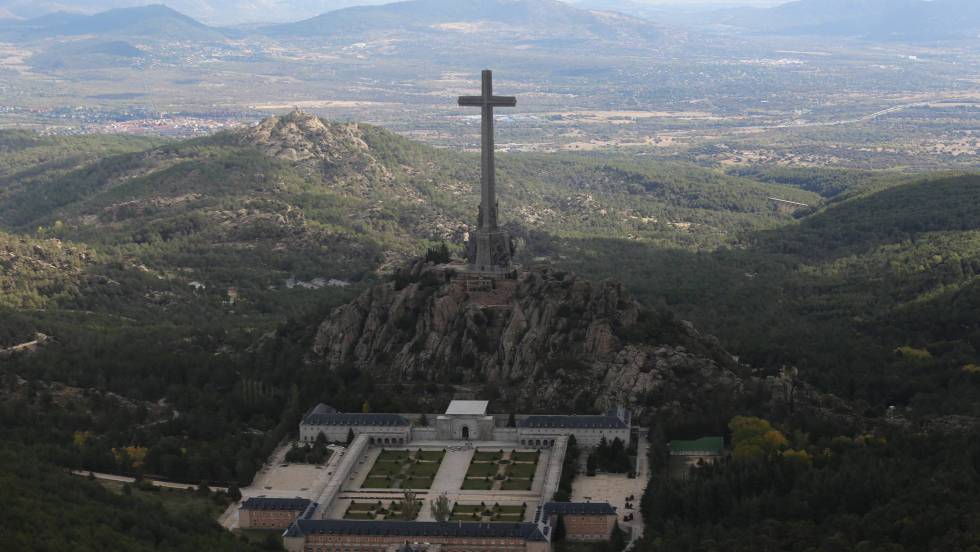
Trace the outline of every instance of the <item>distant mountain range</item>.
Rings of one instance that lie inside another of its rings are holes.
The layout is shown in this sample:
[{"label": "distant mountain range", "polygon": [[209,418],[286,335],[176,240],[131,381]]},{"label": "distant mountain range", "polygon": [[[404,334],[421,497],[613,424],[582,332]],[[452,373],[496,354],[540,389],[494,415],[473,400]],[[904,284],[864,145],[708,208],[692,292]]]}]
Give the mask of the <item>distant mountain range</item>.
[{"label": "distant mountain range", "polygon": [[131,37],[199,41],[223,40],[226,35],[224,31],[205,25],[164,5],[152,5],[143,7],[114,9],[92,15],[62,12],[53,13],[26,20],[7,20],[0,22],[0,40],[19,41],[58,37],[71,37],[93,35],[101,39],[120,37]]},{"label": "distant mountain range", "polygon": [[734,30],[783,35],[845,36],[881,40],[933,40],[959,38],[976,38],[980,33],[980,3],[975,0],[798,0],[772,8],[751,9],[743,8],[726,10],[687,18],[688,22],[722,26]]},{"label": "distant mountain range", "polygon": [[218,38],[238,32],[214,27],[251,23],[251,31],[277,37],[307,37],[387,30],[450,30],[474,32],[490,24],[520,30],[548,29],[552,34],[599,37],[653,37],[652,22],[711,29],[728,33],[859,37],[876,40],[935,40],[980,36],[980,3],[975,0],[797,0],[773,7],[759,7],[756,1],[729,2],[741,6],[710,11],[712,5],[725,5],[725,1],[664,5],[635,0],[491,0],[413,0],[388,4],[383,0],[204,0],[166,0],[166,5],[146,6],[139,0],[70,0],[63,2],[23,0],[0,0],[0,31],[9,34],[11,28],[19,29],[25,36],[73,36],[90,33],[117,33],[123,30],[134,35],[195,40]]},{"label": "distant mountain range", "polygon": [[586,10],[555,0],[411,0],[378,6],[362,6],[341,9],[296,22],[255,27],[248,30],[208,26],[167,6],[161,5],[114,9],[90,15],[64,12],[56,12],[25,20],[14,19],[0,20],[0,40],[19,43],[57,37],[84,37],[96,41],[131,40],[175,40],[197,42],[219,41],[246,36],[265,36],[284,39],[359,38],[367,33],[396,32],[408,35],[444,36],[451,40],[487,34],[503,37],[517,36],[529,40],[545,40],[542,44],[559,47],[599,40],[620,44],[643,44],[658,37],[658,31],[655,25],[644,19],[615,12]]},{"label": "distant mountain range", "polygon": [[[166,0],[165,5],[212,26],[225,26],[261,22],[265,23],[297,21],[337,9],[358,5],[386,3],[391,0]],[[0,18],[28,19],[60,11],[89,15],[113,9],[141,7],[153,0],[0,0]]]},{"label": "distant mountain range", "polygon": [[405,31],[456,31],[466,33],[477,33],[495,28],[502,30],[534,30],[541,34],[601,38],[635,37],[653,38],[657,33],[649,21],[615,12],[599,12],[581,9],[557,0],[411,0],[378,6],[364,6],[342,9],[299,22],[260,28],[257,32],[276,37],[314,37],[328,35],[345,35],[393,29]]}]

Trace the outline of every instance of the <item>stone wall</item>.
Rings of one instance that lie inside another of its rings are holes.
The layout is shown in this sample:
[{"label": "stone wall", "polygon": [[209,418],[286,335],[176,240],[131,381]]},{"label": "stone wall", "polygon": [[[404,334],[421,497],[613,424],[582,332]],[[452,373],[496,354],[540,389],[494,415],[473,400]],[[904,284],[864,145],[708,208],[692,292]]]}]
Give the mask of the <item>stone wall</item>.
[{"label": "stone wall", "polygon": [[412,441],[432,441],[437,439],[437,431],[435,427],[416,427],[412,429],[411,436]]},{"label": "stone wall", "polygon": [[239,526],[243,529],[285,529],[303,513],[302,511],[268,510],[241,510],[239,514]]},{"label": "stone wall", "polygon": [[[562,516],[565,527],[565,538],[570,541],[587,542],[601,542],[609,540],[617,520],[617,515],[586,515],[566,514]],[[551,516],[549,523],[553,528],[557,520],[557,516]]]},{"label": "stone wall", "polygon": [[365,452],[369,443],[369,436],[359,434],[344,452],[329,481],[320,496],[315,500],[319,505],[319,515],[314,517],[322,518],[323,514],[329,511],[332,504],[356,465],[360,456]]},{"label": "stone wall", "polygon": [[568,441],[568,437],[564,436],[557,436],[551,452],[547,473],[542,488],[542,503],[553,500],[554,494],[557,492],[559,483],[561,477],[562,467],[567,449]]},{"label": "stone wall", "polygon": [[497,427],[493,430],[493,441],[514,442],[518,442],[518,432],[517,428]]}]

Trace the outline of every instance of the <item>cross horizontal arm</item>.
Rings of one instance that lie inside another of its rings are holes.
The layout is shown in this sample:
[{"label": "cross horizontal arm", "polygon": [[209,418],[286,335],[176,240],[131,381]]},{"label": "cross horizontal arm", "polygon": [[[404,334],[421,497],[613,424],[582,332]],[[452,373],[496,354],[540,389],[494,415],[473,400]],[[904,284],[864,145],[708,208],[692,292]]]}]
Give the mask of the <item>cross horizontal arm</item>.
[{"label": "cross horizontal arm", "polygon": [[515,97],[495,96],[491,96],[488,101],[482,96],[464,96],[459,98],[459,106],[480,107],[486,106],[495,107],[515,107],[517,102]]}]

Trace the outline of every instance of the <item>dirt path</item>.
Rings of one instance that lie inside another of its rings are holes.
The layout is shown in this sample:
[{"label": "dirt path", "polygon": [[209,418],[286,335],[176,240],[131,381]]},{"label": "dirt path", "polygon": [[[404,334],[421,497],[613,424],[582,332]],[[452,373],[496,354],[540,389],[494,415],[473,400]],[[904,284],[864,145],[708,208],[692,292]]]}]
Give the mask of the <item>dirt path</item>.
[{"label": "dirt path", "polygon": [[[71,474],[79,476],[86,477],[92,475],[97,479],[102,480],[126,483],[133,483],[137,480],[133,477],[82,470],[72,470]],[[197,486],[190,484],[169,482],[145,478],[143,480],[157,487],[182,490],[197,489]],[[213,492],[227,492],[227,487],[222,487],[212,486],[208,488]]]}]

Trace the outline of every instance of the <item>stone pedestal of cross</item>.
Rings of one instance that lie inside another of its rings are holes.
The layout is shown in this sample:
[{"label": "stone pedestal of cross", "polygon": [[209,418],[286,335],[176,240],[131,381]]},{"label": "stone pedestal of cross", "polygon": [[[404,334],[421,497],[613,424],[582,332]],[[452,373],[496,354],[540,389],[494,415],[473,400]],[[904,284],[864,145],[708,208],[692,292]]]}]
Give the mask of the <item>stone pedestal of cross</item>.
[{"label": "stone pedestal of cross", "polygon": [[472,270],[483,273],[503,273],[511,270],[511,248],[510,239],[506,232],[500,230],[498,224],[498,207],[496,197],[494,150],[494,119],[493,110],[497,107],[516,107],[516,97],[493,96],[492,74],[491,70],[483,70],[482,75],[482,96],[464,96],[459,98],[459,106],[482,108],[481,143],[482,160],[481,165],[481,199],[477,230],[471,234],[470,261]]}]

